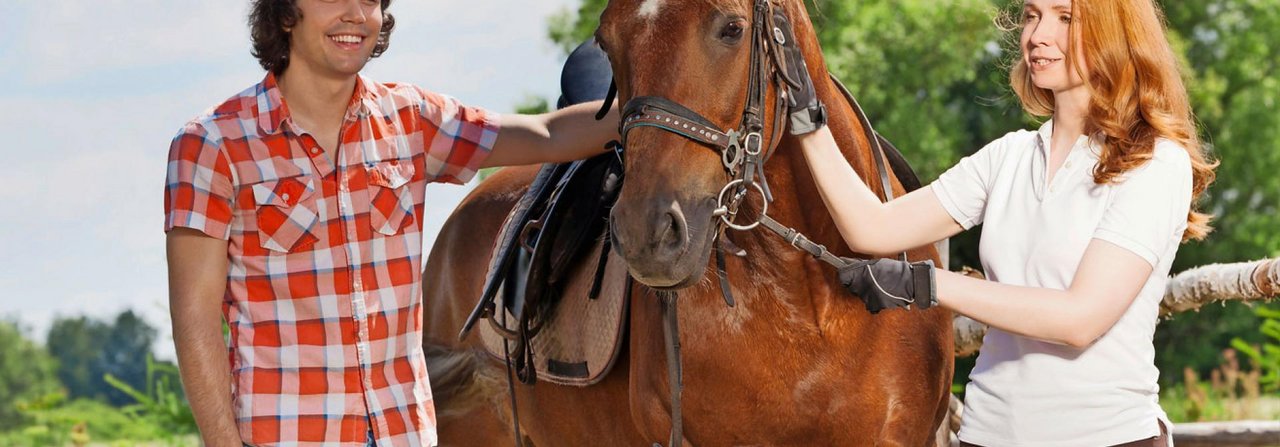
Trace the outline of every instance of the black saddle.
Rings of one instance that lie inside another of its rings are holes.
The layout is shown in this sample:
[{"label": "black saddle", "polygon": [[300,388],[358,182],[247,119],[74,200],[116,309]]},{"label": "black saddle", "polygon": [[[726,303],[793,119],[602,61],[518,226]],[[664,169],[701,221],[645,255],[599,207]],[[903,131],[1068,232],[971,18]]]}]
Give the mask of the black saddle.
[{"label": "black saddle", "polygon": [[[575,162],[543,165],[527,191],[516,204],[502,228],[487,274],[481,298],[458,336],[464,337],[480,318],[489,318],[492,322],[500,313],[493,302],[500,290],[503,295],[504,311],[512,317],[510,322],[494,323],[500,326],[498,332],[516,342],[512,357],[523,381],[530,382],[534,373],[527,343],[549,317],[560,296],[560,285],[570,268],[580,262],[598,238],[607,239],[597,261],[596,286],[591,289],[592,299],[597,293],[609,250],[607,218],[621,188],[623,169],[619,157],[611,153]],[[613,76],[606,55],[590,39],[571,54],[562,73],[562,95],[558,102],[560,108],[605,97]]]}]

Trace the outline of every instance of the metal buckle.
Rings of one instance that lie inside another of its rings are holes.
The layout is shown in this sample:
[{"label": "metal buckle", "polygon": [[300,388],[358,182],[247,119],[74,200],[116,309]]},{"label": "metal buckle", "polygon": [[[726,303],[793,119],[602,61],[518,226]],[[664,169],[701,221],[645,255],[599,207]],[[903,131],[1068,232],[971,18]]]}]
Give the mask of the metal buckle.
[{"label": "metal buckle", "polygon": [[[717,202],[718,208],[712,213],[721,219],[725,225],[732,229],[740,231],[747,231],[753,229],[761,224],[761,218],[767,214],[769,205],[767,200],[762,200],[762,208],[756,221],[747,225],[739,225],[730,220],[728,208],[725,205],[725,195],[734,186],[744,183],[744,179],[735,179],[724,186],[717,197]],[[750,184],[753,187],[764,197],[764,192],[759,183],[754,182]],[[736,216],[736,209],[733,214]]]},{"label": "metal buckle", "polygon": [[726,133],[729,141],[721,153],[722,157],[722,162],[726,170],[735,176],[737,175],[738,167],[742,163],[743,153],[740,143],[741,136],[737,130],[731,130]]},{"label": "metal buckle", "polygon": [[758,156],[761,154],[761,150],[763,143],[763,136],[758,132],[752,132],[747,134],[744,140],[744,146],[747,154],[753,156]]}]

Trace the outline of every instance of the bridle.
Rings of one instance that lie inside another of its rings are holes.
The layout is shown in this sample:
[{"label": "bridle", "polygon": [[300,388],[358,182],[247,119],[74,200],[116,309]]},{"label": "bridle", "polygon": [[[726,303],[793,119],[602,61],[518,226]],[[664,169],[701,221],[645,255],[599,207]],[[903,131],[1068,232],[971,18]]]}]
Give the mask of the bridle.
[{"label": "bridle", "polygon": [[[621,146],[625,147],[630,132],[640,127],[653,127],[682,136],[718,152],[725,170],[731,179],[723,188],[717,199],[717,238],[723,233],[724,227],[740,230],[749,230],[759,225],[759,221],[743,225],[734,222],[743,199],[753,188],[764,196],[762,217],[772,197],[764,176],[763,165],[781,142],[785,104],[784,88],[796,88],[800,85],[787,71],[780,57],[781,47],[794,46],[787,38],[791,33],[775,24],[773,7],[768,0],[754,0],[747,98],[738,127],[725,130],[700,114],[666,98],[658,96],[643,96],[630,99],[624,106],[620,124]],[[780,87],[775,92],[774,120],[767,149],[765,145],[764,109],[770,80]],[[766,59],[772,61],[772,66],[766,65]],[[612,104],[611,97],[605,104]]]},{"label": "bridle", "polygon": [[[799,78],[805,68],[786,65],[783,53],[800,51],[785,13],[775,11],[769,0],[753,0],[750,62],[747,98],[738,126],[724,130],[706,117],[672,100],[658,96],[643,96],[632,98],[624,104],[619,132],[622,140],[613,144],[615,152],[622,159],[630,132],[643,127],[651,127],[679,135],[717,152],[730,179],[720,191],[714,216],[718,218],[714,243],[719,242],[727,229],[746,231],[762,226],[787,240],[792,246],[838,268],[849,265],[850,261],[832,254],[822,245],[814,243],[794,229],[785,226],[768,216],[768,205],[773,199],[765,178],[764,165],[777,149],[783,135],[788,91],[800,87]],[[671,401],[671,431],[668,447],[675,447],[683,444],[681,407],[682,378],[676,296],[675,291],[657,291],[661,299]],[[892,199],[893,192],[886,168],[884,150],[859,105],[838,80],[832,78],[855,111],[870,143],[886,201]],[[761,208],[754,222],[742,224],[736,222],[740,206],[752,189],[762,194]],[[717,272],[724,300],[729,307],[735,306],[725,270],[724,247],[716,243]],[[770,81],[776,86],[773,127],[766,129],[764,112]],[[610,88],[597,119],[602,119],[612,106],[617,92],[616,82]]]},{"label": "bridle", "polygon": [[[615,150],[622,158],[630,132],[642,127],[651,127],[679,135],[719,153],[723,167],[730,178],[717,196],[715,239],[717,271],[726,305],[735,306],[725,271],[724,248],[720,242],[726,229],[746,231],[762,226],[785,239],[793,246],[837,268],[847,265],[848,261],[832,254],[824,247],[811,241],[799,232],[776,221],[768,215],[768,207],[773,198],[765,176],[764,165],[775,151],[783,135],[788,91],[799,87],[804,66],[788,66],[784,52],[801,52],[785,12],[776,11],[769,0],[753,0],[750,63],[747,97],[738,127],[724,130],[702,115],[672,100],[658,96],[643,96],[632,98],[624,104],[620,128],[621,142],[614,145]],[[855,112],[872,147],[874,161],[886,201],[893,199],[893,192],[887,171],[884,151],[861,107],[838,80],[833,77],[833,81],[842,92]],[[742,224],[736,222],[740,206],[752,189],[762,194],[761,208],[754,222]],[[764,128],[766,97],[770,81],[776,85],[773,127]],[[617,92],[615,83],[610,88],[598,118],[604,118]],[[770,137],[766,148],[764,135],[767,131]]]}]

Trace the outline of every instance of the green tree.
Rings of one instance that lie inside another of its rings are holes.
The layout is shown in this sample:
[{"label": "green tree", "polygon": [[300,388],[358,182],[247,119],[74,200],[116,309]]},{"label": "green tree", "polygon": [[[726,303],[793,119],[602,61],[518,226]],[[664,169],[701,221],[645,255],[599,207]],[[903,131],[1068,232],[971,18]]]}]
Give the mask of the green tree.
[{"label": "green tree", "polygon": [[59,362],[57,376],[67,388],[71,398],[104,399],[114,405],[122,405],[133,401],[129,395],[107,383],[103,377],[109,373],[127,385],[142,389],[146,388],[146,357],[152,350],[156,335],[156,330],[130,310],[119,313],[111,324],[83,316],[55,319],[47,338],[47,346]]},{"label": "green tree", "polygon": [[[109,374],[113,376],[120,382],[138,389],[148,389],[148,370],[149,360],[157,333],[156,329],[143,320],[131,311],[124,311],[117,316],[104,343],[99,360],[104,375]],[[134,402],[132,396],[114,386],[110,386],[107,393],[108,402],[118,406]]]},{"label": "green tree", "polygon": [[0,433],[19,426],[25,421],[20,411],[20,406],[57,391],[59,386],[54,377],[56,363],[43,348],[24,338],[16,322],[0,321]]},{"label": "green tree", "polygon": [[1280,114],[1276,113],[1280,92],[1280,31],[1280,2],[1265,0],[1164,0],[1169,23],[1189,66],[1189,91],[1208,146],[1220,160],[1217,181],[1208,192],[1204,208],[1216,214],[1216,230],[1206,242],[1185,247],[1179,255],[1178,265],[1184,267],[1208,263],[1280,255],[1280,177],[1274,174],[1280,169]]},{"label": "green tree", "polygon": [[73,318],[59,318],[54,321],[47,335],[46,344],[51,354],[58,360],[57,377],[66,388],[70,398],[92,398],[105,397],[106,388],[102,378],[104,373],[97,360],[101,352],[102,345],[110,330],[108,324],[81,316]]},{"label": "green tree", "polygon": [[[1220,161],[1216,183],[1209,189],[1201,208],[1216,215],[1215,230],[1205,241],[1183,246],[1175,262],[1174,271],[1208,263],[1240,261],[1280,255],[1280,167],[1280,113],[1276,112],[1280,94],[1280,31],[1280,3],[1273,0],[1162,0],[1171,31],[1187,63],[1188,86],[1206,145]],[[1262,323],[1246,306],[1208,306],[1196,314],[1180,315],[1161,324],[1156,336],[1162,372],[1168,381],[1176,377],[1182,366],[1189,365],[1205,374],[1217,364],[1220,351],[1237,335],[1250,344],[1263,342],[1261,334],[1253,329]]]},{"label": "green tree", "polygon": [[607,3],[607,0],[582,0],[579,8],[575,11],[565,10],[551,17],[549,21],[548,38],[562,48],[566,56],[577,46],[592,36],[599,24],[599,18]]}]

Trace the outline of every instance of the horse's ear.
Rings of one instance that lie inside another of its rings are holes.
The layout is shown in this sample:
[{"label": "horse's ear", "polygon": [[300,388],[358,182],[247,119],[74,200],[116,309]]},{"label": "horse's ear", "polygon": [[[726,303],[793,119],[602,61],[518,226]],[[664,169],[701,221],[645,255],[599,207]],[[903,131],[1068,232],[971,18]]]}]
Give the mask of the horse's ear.
[{"label": "horse's ear", "polygon": [[593,37],[577,47],[569,56],[562,71],[561,82],[561,96],[556,108],[561,108],[580,103],[605,99],[610,89],[613,79],[612,69],[607,55],[596,42]]}]

